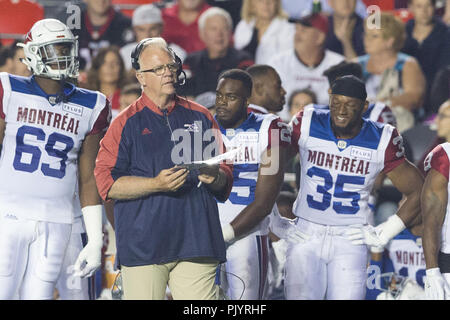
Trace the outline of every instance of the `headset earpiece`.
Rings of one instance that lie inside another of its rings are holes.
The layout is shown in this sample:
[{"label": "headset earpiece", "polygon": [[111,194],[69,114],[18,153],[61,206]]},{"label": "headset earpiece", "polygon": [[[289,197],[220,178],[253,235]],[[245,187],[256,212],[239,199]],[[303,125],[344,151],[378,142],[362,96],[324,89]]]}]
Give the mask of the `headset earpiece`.
[{"label": "headset earpiece", "polygon": [[[170,47],[167,47],[167,49],[174,59],[175,62],[178,66],[176,73],[176,85],[180,86],[184,84],[186,79],[186,75],[184,71],[182,69],[182,61]],[[136,70],[140,69],[139,59],[140,55],[145,43],[152,38],[147,38],[140,41],[133,50],[131,54],[132,63],[132,67]],[[185,75],[180,79],[181,74]]]},{"label": "headset earpiece", "polygon": [[140,41],[133,50],[131,54],[132,63],[132,67],[136,70],[138,70],[140,69],[139,58],[141,52],[144,44],[150,38],[147,38]]}]

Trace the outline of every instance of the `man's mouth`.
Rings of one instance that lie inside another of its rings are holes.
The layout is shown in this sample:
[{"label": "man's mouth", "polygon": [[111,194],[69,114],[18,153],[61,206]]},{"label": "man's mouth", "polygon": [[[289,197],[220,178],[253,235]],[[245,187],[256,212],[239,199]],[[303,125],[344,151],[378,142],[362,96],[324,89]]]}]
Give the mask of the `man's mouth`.
[{"label": "man's mouth", "polygon": [[221,116],[223,116],[227,114],[227,111],[223,109],[216,109],[216,115]]},{"label": "man's mouth", "polygon": [[348,118],[346,117],[341,116],[337,116],[334,118],[338,121],[337,122],[343,123],[341,122],[346,122]]}]

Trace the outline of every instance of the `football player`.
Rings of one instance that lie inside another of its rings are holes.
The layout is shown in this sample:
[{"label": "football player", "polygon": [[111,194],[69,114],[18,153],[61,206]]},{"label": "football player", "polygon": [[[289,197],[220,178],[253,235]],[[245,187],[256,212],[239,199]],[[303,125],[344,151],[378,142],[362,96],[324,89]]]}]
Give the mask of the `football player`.
[{"label": "football player", "polygon": [[437,117],[438,133],[439,136],[445,138],[447,142],[439,145],[430,152],[424,163],[424,168],[426,172],[426,176],[423,188],[421,200],[424,229],[423,244],[426,263],[426,278],[425,291],[428,299],[439,300],[446,299],[450,299],[450,267],[449,218],[450,214],[449,197],[449,192],[450,188],[449,179],[450,137],[450,128],[449,124],[450,112],[450,100],[447,100],[439,109]]},{"label": "football player", "polygon": [[[366,283],[367,246],[383,246],[396,235],[412,223],[420,211],[419,200],[423,179],[416,167],[405,159],[402,138],[393,126],[381,124],[361,118],[367,104],[365,84],[359,79],[353,76],[343,76],[333,82],[328,110],[320,110],[308,106],[291,120],[293,153],[299,152],[301,168],[300,189],[293,211],[296,216],[295,228],[305,235],[305,239],[289,246],[287,253],[285,286],[287,299],[364,299]],[[368,224],[369,207],[368,199],[375,180],[380,172],[386,173],[398,190],[407,198],[396,214],[375,229]]]},{"label": "football player", "polygon": [[264,114],[247,113],[247,108],[252,90],[252,78],[247,72],[236,69],[232,69],[225,72],[220,76],[216,91],[216,118],[227,150],[239,149],[233,163],[233,187],[227,201],[218,205],[224,239],[227,245],[227,261],[224,265],[224,271],[223,284],[228,298],[233,299],[256,300],[263,299],[267,288],[269,214],[276,209],[275,202],[283,181],[284,176],[283,165],[285,157],[285,152],[290,142],[290,132],[288,126],[283,123],[279,117],[271,114]]},{"label": "football player", "polygon": [[78,76],[77,40],[66,25],[55,19],[44,19],[35,23],[28,34],[24,44],[20,44],[24,49],[24,62],[33,74],[29,77],[14,76],[6,73],[0,73],[0,142],[2,146],[0,161],[0,209],[0,299],[12,299],[17,292],[20,299],[52,299],[55,284],[60,274],[64,258],[71,234],[72,224],[75,215],[73,201],[78,178],[80,203],[89,242],[80,253],[74,267],[74,276],[90,276],[100,265],[102,238],[102,209],[93,174],[99,142],[110,122],[110,105],[103,94],[77,88],[67,80]]}]

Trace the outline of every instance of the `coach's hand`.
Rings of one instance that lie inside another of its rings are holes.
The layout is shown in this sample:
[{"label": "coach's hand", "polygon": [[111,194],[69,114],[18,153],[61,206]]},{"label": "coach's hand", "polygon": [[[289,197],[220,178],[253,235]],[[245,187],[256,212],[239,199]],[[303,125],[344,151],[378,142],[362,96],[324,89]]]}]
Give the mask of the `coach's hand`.
[{"label": "coach's hand", "polygon": [[101,265],[101,252],[103,243],[88,242],[86,246],[80,253],[75,263],[74,268],[74,276],[77,276],[83,278],[92,276],[95,272]]},{"label": "coach's hand", "polygon": [[171,168],[162,170],[155,179],[157,180],[158,187],[159,191],[166,192],[174,192],[178,190],[186,181],[189,171],[186,169],[175,166]]},{"label": "coach's hand", "polygon": [[215,182],[219,176],[219,165],[217,164],[215,165],[210,165],[200,168],[199,171],[198,179],[203,183],[207,184],[211,184]]}]

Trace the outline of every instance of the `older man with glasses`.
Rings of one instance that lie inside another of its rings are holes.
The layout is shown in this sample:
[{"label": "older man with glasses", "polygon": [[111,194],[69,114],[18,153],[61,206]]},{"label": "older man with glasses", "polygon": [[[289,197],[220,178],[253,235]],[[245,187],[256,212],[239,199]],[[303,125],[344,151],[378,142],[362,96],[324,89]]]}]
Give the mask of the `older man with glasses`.
[{"label": "older man with glasses", "polygon": [[206,108],[175,95],[175,86],[180,82],[181,62],[162,38],[149,38],[141,41],[132,54],[132,65],[137,70],[136,75],[143,90],[142,96],[118,116],[102,141],[95,172],[100,193],[104,200],[113,199],[118,261],[121,267],[124,299],[164,299],[167,284],[174,299],[218,299],[218,292],[215,277],[218,264],[225,261],[225,245],[221,230],[216,199],[227,200],[232,184],[232,166],[222,163],[191,170],[179,165],[219,154],[223,147],[217,124]]}]

